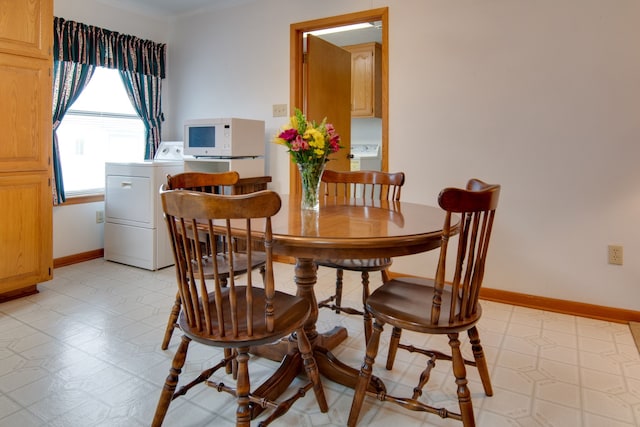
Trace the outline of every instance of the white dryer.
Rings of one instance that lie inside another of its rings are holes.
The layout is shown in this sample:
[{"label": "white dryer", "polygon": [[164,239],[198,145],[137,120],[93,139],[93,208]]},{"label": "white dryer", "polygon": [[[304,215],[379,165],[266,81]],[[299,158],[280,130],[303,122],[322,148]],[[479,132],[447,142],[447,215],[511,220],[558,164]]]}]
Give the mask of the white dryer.
[{"label": "white dryer", "polygon": [[174,264],[173,256],[163,215],[159,192],[160,186],[165,183],[167,174],[177,174],[184,170],[184,161],[148,161],[132,163],[105,163],[105,200],[104,259],[151,270],[155,270]]}]

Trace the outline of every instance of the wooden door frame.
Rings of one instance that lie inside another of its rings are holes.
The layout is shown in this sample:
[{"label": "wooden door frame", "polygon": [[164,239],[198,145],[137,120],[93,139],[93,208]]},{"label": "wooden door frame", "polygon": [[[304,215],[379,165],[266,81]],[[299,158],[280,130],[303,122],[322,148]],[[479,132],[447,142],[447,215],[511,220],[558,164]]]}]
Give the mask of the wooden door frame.
[{"label": "wooden door frame", "polygon": [[[382,171],[388,171],[388,24],[388,7],[381,8],[313,20],[291,24],[290,31],[290,108],[292,112],[294,107],[303,107],[304,96],[303,79],[303,33],[311,31],[345,25],[368,22],[382,21],[382,45],[381,49],[382,87],[382,134],[381,149],[382,163],[381,167]],[[299,178],[297,168],[291,162],[289,171],[290,183],[289,191],[291,196],[297,195],[300,190]]]}]

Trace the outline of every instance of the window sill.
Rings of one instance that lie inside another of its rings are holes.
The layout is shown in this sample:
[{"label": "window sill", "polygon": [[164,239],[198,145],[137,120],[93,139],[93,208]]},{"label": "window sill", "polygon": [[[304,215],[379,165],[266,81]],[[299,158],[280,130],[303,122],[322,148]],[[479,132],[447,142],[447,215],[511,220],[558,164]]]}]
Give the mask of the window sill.
[{"label": "window sill", "polygon": [[94,194],[90,194],[75,196],[68,197],[65,202],[60,205],[63,206],[90,203],[104,201],[104,193],[98,193]]}]

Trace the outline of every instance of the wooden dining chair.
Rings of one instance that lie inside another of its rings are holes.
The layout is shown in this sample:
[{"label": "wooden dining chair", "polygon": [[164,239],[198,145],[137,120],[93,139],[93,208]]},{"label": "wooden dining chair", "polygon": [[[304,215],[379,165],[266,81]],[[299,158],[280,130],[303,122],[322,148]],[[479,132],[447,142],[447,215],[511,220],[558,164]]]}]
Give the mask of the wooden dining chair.
[{"label": "wooden dining chair", "polygon": [[[178,321],[183,337],[174,357],[151,426],[160,426],[172,401],[200,383],[235,396],[237,401],[236,426],[249,426],[256,407],[274,410],[260,425],[266,425],[286,412],[296,400],[312,389],[322,412],[327,412],[328,408],[317,365],[312,353],[312,348],[303,326],[312,311],[311,303],[304,298],[275,290],[272,254],[272,241],[271,217],[280,210],[281,200],[277,193],[268,190],[242,195],[221,195],[165,189],[161,192],[162,205],[173,248],[178,291],[183,302]],[[272,343],[294,333],[309,381],[289,400],[278,402],[252,393],[248,365],[250,347]],[[254,286],[254,271],[249,271],[242,285],[236,282],[236,275],[231,261],[227,287],[222,286],[219,261],[215,256],[211,261],[213,274],[209,278],[205,271],[211,268],[205,264],[201,241],[202,234],[213,235],[224,234],[224,239],[211,239],[215,250],[219,244],[224,244],[232,261],[236,253],[233,247],[236,237],[242,237],[247,243],[247,259],[252,260],[255,247],[261,245],[266,258],[263,286]],[[232,349],[219,363],[203,371],[199,376],[176,391],[182,369],[185,363],[191,341],[210,346]],[[229,363],[232,358],[237,362],[237,381],[233,387],[225,383],[213,381],[210,376]]]},{"label": "wooden dining chair", "polygon": [[[371,334],[372,324],[371,317],[364,306],[370,292],[369,287],[369,272],[382,271],[382,280],[388,279],[387,271],[392,263],[391,258],[376,258],[374,259],[320,259],[315,261],[317,265],[336,269],[335,294],[317,303],[320,308],[328,308],[338,313],[342,311],[348,314],[362,315],[364,319],[365,337],[367,341]],[[321,178],[323,195],[363,198],[367,200],[400,200],[401,188],[404,184],[405,176],[403,172],[391,173],[376,171],[341,171],[325,170]],[[344,270],[361,272],[362,295],[363,309],[342,306],[343,280]]]},{"label": "wooden dining chair", "polygon": [[[232,194],[234,185],[238,183],[240,177],[237,171],[230,171],[217,173],[195,172],[186,172],[167,176],[167,190],[183,189],[215,194]],[[234,274],[245,274],[248,269],[259,269],[263,271],[265,263],[265,257],[263,253],[255,252],[253,259],[249,263],[246,254],[239,251],[234,258]],[[181,305],[181,296],[177,293],[168,321],[161,347],[165,351],[168,347],[174,330],[177,325],[177,320]],[[217,254],[219,266],[219,275],[224,286],[230,274],[229,255],[222,247],[221,252]],[[210,236],[202,234],[203,254],[205,263],[208,268],[210,275],[212,254]]]},{"label": "wooden dining chair", "polygon": [[[349,426],[355,426],[366,395],[384,324],[393,325],[393,331],[386,369],[391,369],[398,348],[426,355],[428,360],[410,397],[398,397],[379,392],[378,399],[393,402],[414,411],[423,411],[462,421],[465,427],[475,426],[475,422],[470,392],[467,384],[465,364],[477,367],[486,395],[490,397],[493,393],[487,364],[476,325],[482,313],[478,298],[483,279],[489,242],[501,186],[488,184],[473,178],[468,183],[466,189],[446,188],[439,195],[439,205],[446,211],[439,257],[435,279],[411,278],[399,278],[388,280],[371,294],[366,303],[367,309],[375,319],[373,333],[366,348],[366,354],[355,390],[348,421]],[[429,405],[419,400],[437,360],[451,360],[455,380],[460,413]],[[449,354],[438,351],[419,348],[399,343],[402,329],[427,334],[447,334],[449,341],[450,350]],[[469,337],[474,360],[464,359],[460,349],[459,333],[466,331]],[[451,253],[453,273],[444,277],[448,259],[449,240],[457,233],[457,245],[452,244]],[[456,220],[459,216],[461,221],[456,227]]]}]

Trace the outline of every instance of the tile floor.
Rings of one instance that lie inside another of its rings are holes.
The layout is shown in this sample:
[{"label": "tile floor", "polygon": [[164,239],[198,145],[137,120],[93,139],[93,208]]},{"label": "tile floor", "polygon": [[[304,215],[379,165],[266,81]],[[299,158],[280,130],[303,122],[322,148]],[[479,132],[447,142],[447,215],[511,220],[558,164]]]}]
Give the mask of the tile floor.
[{"label": "tile floor", "polygon": [[[38,295],[0,304],[0,427],[59,426],[149,426],[163,382],[179,339],[175,336],[167,352],[159,348],[175,289],[173,268],[152,272],[105,261],[101,259],[56,269],[54,280],[41,285]],[[494,397],[485,397],[474,368],[467,369],[478,426],[490,427],[512,426],[597,427],[640,426],[640,359],[628,326],[487,302],[479,327],[492,374]],[[234,403],[230,396],[202,386],[172,403],[165,426],[234,426]],[[345,426],[353,391],[325,379],[324,383],[331,410],[325,414],[320,413],[311,392],[292,407],[291,411],[271,425],[280,426]],[[460,426],[458,422],[427,414],[414,413],[367,397],[360,420],[361,426]],[[338,325],[347,326],[350,336],[334,353],[343,361],[357,367],[362,362],[363,346],[361,319],[320,310],[319,331]],[[421,356],[400,352],[393,371],[386,371],[380,363],[373,368],[385,380],[389,393],[406,388],[402,382],[416,372]],[[455,408],[454,387],[447,362],[439,362],[428,387],[430,400]],[[183,374],[189,376],[220,356],[215,350],[194,343]],[[332,290],[335,271],[321,268],[316,289],[319,298]],[[282,288],[294,292],[292,265],[279,264],[276,271]],[[273,362],[257,358],[250,367],[257,376],[266,375]],[[360,288],[352,285],[344,299],[358,301]],[[432,347],[447,345],[443,339],[433,338],[427,343]],[[384,331],[380,354],[385,354],[389,330]],[[414,342],[426,344],[425,337],[413,336]],[[353,283],[359,283],[358,275],[345,275]],[[469,353],[466,343],[462,351]]]}]

